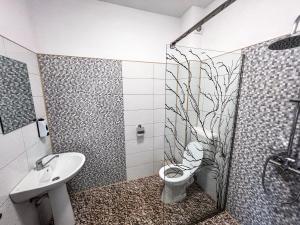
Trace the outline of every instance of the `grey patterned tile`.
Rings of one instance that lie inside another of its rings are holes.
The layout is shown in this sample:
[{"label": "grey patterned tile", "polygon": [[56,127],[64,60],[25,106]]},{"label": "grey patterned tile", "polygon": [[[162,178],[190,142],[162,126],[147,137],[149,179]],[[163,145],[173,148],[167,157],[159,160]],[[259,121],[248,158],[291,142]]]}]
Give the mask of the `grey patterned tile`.
[{"label": "grey patterned tile", "polygon": [[[230,176],[228,200],[227,208],[242,224],[249,225],[281,225],[285,224],[294,225],[298,225],[300,220],[300,203],[298,202],[289,205],[280,203],[288,201],[291,196],[295,196],[300,189],[300,178],[293,175],[281,175],[277,170],[270,166],[267,172],[267,183],[272,192],[272,197],[265,194],[262,189],[261,178],[264,162],[269,155],[287,150],[283,144],[283,140],[287,141],[290,134],[291,125],[293,114],[294,106],[288,99],[299,97],[300,91],[300,48],[282,51],[272,51],[267,48],[270,42],[269,41],[242,49],[245,56],[244,70],[241,87],[241,96],[239,102],[239,108]],[[299,139],[300,133],[298,128],[297,139]]]},{"label": "grey patterned tile", "polygon": [[52,142],[54,152],[59,152],[74,151],[83,153],[87,160],[85,165],[78,175],[70,183],[71,190],[76,191],[96,186],[106,185],[126,179],[124,131],[123,99],[122,88],[121,61],[78,57],[43,55],[38,55],[45,91],[45,95],[50,127],[50,131]]}]

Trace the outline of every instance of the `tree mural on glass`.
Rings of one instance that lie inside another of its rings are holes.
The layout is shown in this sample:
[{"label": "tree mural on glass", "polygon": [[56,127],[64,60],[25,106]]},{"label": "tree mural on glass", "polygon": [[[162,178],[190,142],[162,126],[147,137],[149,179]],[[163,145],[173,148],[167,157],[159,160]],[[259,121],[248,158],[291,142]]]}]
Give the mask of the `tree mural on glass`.
[{"label": "tree mural on glass", "polygon": [[[203,148],[198,151],[204,151],[200,169],[205,168],[209,170],[215,180],[216,187],[217,207],[222,210],[225,202],[225,188],[227,184],[227,180],[235,114],[235,106],[237,98],[239,78],[241,63],[240,54],[235,54],[233,58],[228,54],[225,62],[219,60],[226,57],[211,57],[206,53],[191,49],[184,51],[176,47],[167,53],[167,68],[166,75],[169,79],[166,80],[166,96],[172,96],[176,98],[175,104],[171,104],[166,100],[165,144],[165,164],[175,164],[180,165],[180,161],[184,158],[184,151],[187,151],[186,146],[192,139],[201,143]],[[169,65],[177,65],[177,71],[169,69]],[[197,136],[200,128],[204,138]],[[186,170],[192,169],[181,165],[181,169]],[[180,74],[185,74],[184,79]],[[209,87],[209,91],[205,90]]]}]

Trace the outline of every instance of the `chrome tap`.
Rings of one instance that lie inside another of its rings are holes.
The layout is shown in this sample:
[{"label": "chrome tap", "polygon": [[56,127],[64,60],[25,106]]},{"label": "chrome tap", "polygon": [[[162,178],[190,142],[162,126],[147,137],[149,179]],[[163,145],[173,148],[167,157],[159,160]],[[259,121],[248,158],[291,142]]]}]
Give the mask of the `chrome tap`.
[{"label": "chrome tap", "polygon": [[55,155],[49,159],[46,163],[43,163],[43,159],[48,156],[50,155],[45,155],[47,156],[44,156],[37,160],[35,164],[36,164],[35,170],[36,169],[38,171],[43,169],[54,159],[59,157],[59,155]]},{"label": "chrome tap", "polygon": [[[284,151],[277,154],[274,154],[268,157],[267,158],[265,162],[263,167],[262,178],[262,185],[263,189],[266,194],[271,195],[271,192],[266,189],[265,182],[266,170],[269,163],[270,163],[280,168],[284,171],[289,171],[294,173],[298,175],[300,175],[300,170],[298,167],[299,162],[297,161],[300,159],[299,155],[299,151],[294,152],[293,147],[297,125],[300,114],[300,99],[291,99],[290,102],[294,103],[298,104],[297,105],[294,112],[294,117],[293,121],[289,140],[287,148],[287,151]],[[297,197],[292,199],[292,200],[287,202],[283,202],[283,204],[291,204],[299,200],[300,198],[300,191],[297,195]],[[299,22],[300,20],[300,15],[299,17]]]}]

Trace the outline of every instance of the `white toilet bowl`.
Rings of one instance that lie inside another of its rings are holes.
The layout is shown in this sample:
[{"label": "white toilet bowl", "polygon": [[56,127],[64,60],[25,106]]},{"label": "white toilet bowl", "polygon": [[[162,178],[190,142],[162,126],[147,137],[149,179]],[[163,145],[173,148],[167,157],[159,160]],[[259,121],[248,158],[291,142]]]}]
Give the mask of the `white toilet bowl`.
[{"label": "white toilet bowl", "polygon": [[186,197],[186,188],[193,183],[193,175],[200,165],[203,157],[203,149],[202,145],[198,142],[190,142],[187,146],[185,151],[184,151],[182,164],[173,164],[167,165],[161,168],[159,172],[159,175],[162,180],[164,180],[165,185],[162,193],[161,200],[165,203],[173,203],[178,202],[182,200]]}]

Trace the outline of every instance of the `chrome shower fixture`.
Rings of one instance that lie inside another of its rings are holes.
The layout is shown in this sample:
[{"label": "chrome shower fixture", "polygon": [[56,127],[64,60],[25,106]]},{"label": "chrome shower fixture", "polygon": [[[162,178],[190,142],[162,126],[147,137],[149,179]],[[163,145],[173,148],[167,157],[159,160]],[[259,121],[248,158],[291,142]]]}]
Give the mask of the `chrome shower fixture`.
[{"label": "chrome shower fixture", "polygon": [[300,46],[300,34],[297,35],[297,29],[300,22],[300,14],[296,19],[294,23],[293,28],[291,34],[287,37],[283,39],[273,42],[275,43],[270,44],[268,48],[271,50],[282,50],[294,48]]},{"label": "chrome shower fixture", "polygon": [[293,28],[291,34],[292,35],[296,34],[297,30],[300,20],[300,14],[296,19],[294,23]]},{"label": "chrome shower fixture", "polygon": [[[291,99],[290,102],[295,103],[296,103],[296,107],[295,109],[291,132],[287,149],[287,151],[276,154],[269,156],[266,160],[263,168],[262,179],[262,184],[265,194],[269,194],[265,186],[265,180],[266,170],[269,163],[270,163],[280,168],[284,171],[289,171],[294,173],[300,176],[299,159],[300,161],[299,157],[300,151],[295,154],[293,152],[293,145],[296,131],[297,127],[297,123],[299,118],[300,112],[300,99]],[[297,196],[293,201],[287,203],[292,203],[300,199],[300,191]]]}]

